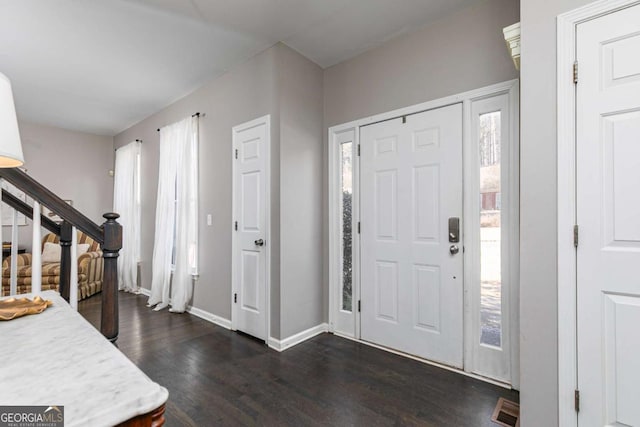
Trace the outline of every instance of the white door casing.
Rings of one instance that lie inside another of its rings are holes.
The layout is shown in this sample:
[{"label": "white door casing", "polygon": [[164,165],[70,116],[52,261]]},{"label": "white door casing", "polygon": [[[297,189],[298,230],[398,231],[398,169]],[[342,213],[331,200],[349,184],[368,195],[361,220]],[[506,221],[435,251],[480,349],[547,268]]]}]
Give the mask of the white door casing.
[{"label": "white door casing", "polygon": [[266,341],[269,335],[268,326],[269,297],[268,286],[269,211],[269,178],[270,116],[265,117],[234,127],[232,131],[233,149],[233,198],[232,301],[232,329],[241,331]]},{"label": "white door casing", "polygon": [[[449,243],[448,218],[462,218],[462,103],[452,105],[367,126],[361,128],[360,189],[361,224],[361,339],[451,366],[463,368],[463,274],[462,239],[457,243]],[[459,253],[451,254],[449,248],[454,245],[458,247]]]},{"label": "white door casing", "polygon": [[[518,216],[517,212],[518,198],[518,154],[516,132],[514,121],[509,118],[516,106],[511,100],[513,93],[506,92],[471,100],[468,143],[465,155],[465,194],[465,286],[470,294],[468,332],[465,366],[465,370],[508,384],[512,384],[512,332],[517,314],[512,316],[510,312],[512,305],[518,305],[513,293],[517,291],[518,241]],[[482,254],[480,211],[480,161],[479,152],[480,130],[480,118],[483,114],[500,112],[500,190],[502,205],[500,212],[500,249],[499,260],[491,259],[492,254]],[[500,293],[500,345],[491,345],[481,342],[482,321],[481,260],[482,256],[489,256],[491,262],[498,262],[501,280]]]},{"label": "white door casing", "polygon": [[638,5],[577,25],[577,58],[579,74],[576,109],[576,183],[576,222],[579,228],[579,239],[577,251],[577,343],[578,385],[581,403],[578,419],[579,426],[640,426],[640,409],[637,387],[640,382],[640,336],[636,328],[640,321],[640,177],[640,7]]},{"label": "white door casing", "polygon": [[[333,248],[337,244],[340,248],[341,257],[331,257],[329,261],[331,271],[334,276],[330,282],[340,284],[336,292],[331,287],[330,298],[330,309],[332,332],[353,338],[359,337],[359,324],[356,317],[359,292],[359,256],[360,248],[358,232],[351,232],[352,244],[352,280],[351,307],[344,307],[343,300],[343,271],[344,265],[343,238],[344,220],[341,214],[337,221],[330,221],[331,230],[329,237]],[[332,146],[342,147],[343,144],[351,144],[352,171],[351,230],[356,231],[359,218],[359,191],[358,187],[359,165],[357,150],[359,142],[359,131],[357,127],[350,127],[330,135],[330,145],[329,155],[330,161],[329,166],[330,174],[336,178],[330,185],[335,187],[338,191],[331,192],[329,204],[337,207],[341,213],[343,209],[342,180],[341,173],[337,174],[336,169],[340,169],[341,163],[341,150],[331,150]]]}]

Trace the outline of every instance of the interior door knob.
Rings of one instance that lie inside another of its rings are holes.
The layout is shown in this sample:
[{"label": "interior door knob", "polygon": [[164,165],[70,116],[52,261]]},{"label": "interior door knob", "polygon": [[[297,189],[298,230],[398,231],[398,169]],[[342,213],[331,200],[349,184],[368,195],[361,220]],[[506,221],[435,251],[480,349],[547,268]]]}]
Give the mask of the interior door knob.
[{"label": "interior door knob", "polygon": [[257,246],[263,246],[264,244],[264,240],[262,239],[257,239],[259,240],[255,240],[254,243]]},{"label": "interior door knob", "polygon": [[456,245],[451,245],[449,250],[450,250],[451,255],[455,255],[455,254],[459,253],[459,247]]}]

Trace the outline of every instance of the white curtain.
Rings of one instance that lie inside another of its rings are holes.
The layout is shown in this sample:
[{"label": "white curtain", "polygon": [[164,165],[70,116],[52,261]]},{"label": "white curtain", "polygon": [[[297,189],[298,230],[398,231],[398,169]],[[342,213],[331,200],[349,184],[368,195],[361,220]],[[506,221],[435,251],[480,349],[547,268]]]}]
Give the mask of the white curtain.
[{"label": "white curtain", "polygon": [[152,285],[151,294],[148,304],[159,310],[171,305],[171,312],[184,312],[192,296],[193,280],[198,276],[198,117],[192,117],[160,129],[160,156],[156,218],[156,224],[152,271]]},{"label": "white curtain", "polygon": [[139,287],[137,280],[138,265],[140,258],[140,232],[141,228],[140,181],[140,142],[132,142],[116,150],[115,161],[114,200],[114,212],[121,214],[119,220],[123,228],[122,237],[122,246],[118,262],[118,273],[119,289],[124,291],[139,293]]}]

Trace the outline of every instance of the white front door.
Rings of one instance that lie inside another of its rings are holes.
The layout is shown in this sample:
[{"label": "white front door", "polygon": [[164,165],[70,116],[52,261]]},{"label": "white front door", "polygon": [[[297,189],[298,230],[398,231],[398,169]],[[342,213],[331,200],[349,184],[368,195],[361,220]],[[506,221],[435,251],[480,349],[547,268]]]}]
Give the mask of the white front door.
[{"label": "white front door", "polygon": [[[361,127],[361,339],[434,361],[461,368],[463,363],[463,267],[462,242],[450,242],[449,219],[462,219],[462,104],[449,106]],[[459,230],[452,240],[460,237]]]},{"label": "white front door", "polygon": [[577,342],[578,387],[580,391],[580,409],[578,416],[580,426],[640,426],[640,333],[637,328],[640,324],[640,6],[635,6],[577,25],[577,55],[579,75],[577,86],[577,158],[577,222],[579,229],[577,256]]},{"label": "white front door", "polygon": [[269,117],[234,127],[233,132],[234,167],[233,178],[233,211],[234,215],[233,258],[233,267],[232,324],[233,328],[261,339],[267,340],[267,294],[266,290],[267,270],[267,216],[267,197],[268,192],[267,177],[267,156],[269,148]]}]

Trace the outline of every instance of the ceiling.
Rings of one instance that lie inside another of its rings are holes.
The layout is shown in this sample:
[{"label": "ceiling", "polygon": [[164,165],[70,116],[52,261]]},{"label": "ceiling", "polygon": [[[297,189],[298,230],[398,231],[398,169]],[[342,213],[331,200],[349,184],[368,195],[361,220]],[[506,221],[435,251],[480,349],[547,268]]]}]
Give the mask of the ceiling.
[{"label": "ceiling", "polygon": [[283,42],[323,67],[328,67],[353,57],[390,39],[417,29],[477,0],[92,0],[0,0],[0,71],[11,78],[19,119],[97,134],[114,135],[189,93],[206,82],[279,41]]}]

